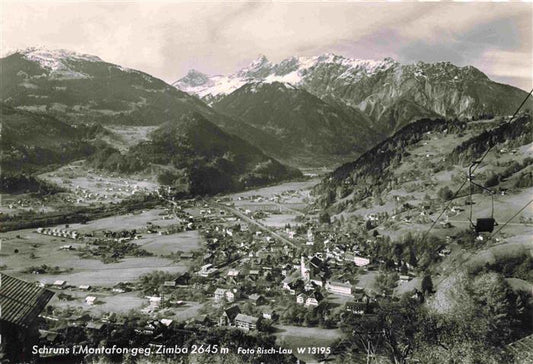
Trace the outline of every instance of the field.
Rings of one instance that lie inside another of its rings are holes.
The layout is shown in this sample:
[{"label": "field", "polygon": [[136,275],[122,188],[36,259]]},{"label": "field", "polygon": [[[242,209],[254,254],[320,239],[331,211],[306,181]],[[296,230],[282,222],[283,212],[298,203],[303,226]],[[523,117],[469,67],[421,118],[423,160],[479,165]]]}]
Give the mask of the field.
[{"label": "field", "polygon": [[[96,259],[81,259],[77,254],[76,250],[60,250],[61,245],[72,245],[74,249],[78,248],[83,245],[71,240],[37,234],[31,230],[25,230],[2,234],[2,263],[5,267],[4,272],[29,281],[39,281],[45,283],[52,283],[56,280],[66,280],[67,284],[76,286],[86,284],[97,286],[108,287],[124,281],[133,281],[143,274],[155,270],[163,270],[178,273],[186,270],[186,265],[175,263],[171,260],[155,257],[128,257],[117,263],[106,264]],[[41,274],[21,273],[26,268],[32,266],[40,266],[44,264],[51,266],[58,266],[67,272],[56,274]]]},{"label": "field", "polygon": [[[73,291],[69,289],[68,294],[73,296],[74,300],[59,300],[57,293],[50,302],[51,304],[60,308],[81,308],[82,310],[99,316],[108,312],[125,313],[133,309],[139,309],[146,305],[147,300],[139,295],[138,292],[130,292],[118,294],[101,293]],[[85,301],[86,296],[94,296],[98,298],[95,305],[88,305]]]},{"label": "field", "polygon": [[136,241],[136,243],[146,250],[157,255],[164,255],[177,252],[176,251],[190,252],[199,248],[200,246],[201,237],[197,230],[193,231],[186,231],[175,234],[167,235],[150,234],[143,237]]},{"label": "field", "polygon": [[[134,241],[156,256],[140,257],[127,256],[116,262],[105,264],[100,259],[81,259],[78,252],[91,238],[84,238],[75,240],[61,237],[39,234],[33,229],[13,231],[1,234],[2,243],[1,247],[2,267],[3,272],[30,282],[37,281],[48,285],[57,280],[65,280],[68,287],[63,290],[53,289],[56,294],[51,304],[61,307],[78,307],[97,315],[107,312],[125,312],[131,309],[138,309],[147,305],[147,300],[140,296],[138,292],[116,293],[108,290],[120,282],[135,282],[141,275],[158,270],[177,274],[188,270],[188,263],[177,263],[172,260],[159,257],[179,250],[188,252],[200,248],[201,237],[197,231],[189,231],[168,235],[142,233],[146,227],[157,228],[176,223],[176,219],[162,219],[167,215],[163,209],[154,209],[136,214],[121,215],[92,221],[86,224],[72,224],[66,229],[70,231],[78,231],[82,236],[86,234],[97,234],[101,237],[104,230],[117,231],[128,229],[135,229],[144,235],[140,239]],[[189,318],[196,313],[199,308],[197,304],[191,303],[177,309],[176,318],[182,317]],[[30,267],[57,267],[40,274],[24,271]],[[89,306],[83,301],[88,294],[98,297],[98,304]],[[79,290],[79,285],[90,285],[92,288],[90,292]],[[73,298],[69,300],[62,300],[58,297],[61,292]],[[62,249],[61,246],[71,246],[71,249]],[[64,225],[56,227],[64,229]]]},{"label": "field", "polygon": [[157,126],[138,126],[116,125],[110,125],[105,127],[113,132],[118,137],[113,140],[111,144],[115,147],[121,151],[126,151],[132,146],[141,142],[149,140],[149,134],[157,128]]},{"label": "field", "polygon": [[[253,196],[262,196],[264,200],[268,200],[264,202],[268,205],[270,197],[275,197],[276,195],[280,195],[284,192],[289,191],[299,191],[303,192],[293,196],[287,196],[284,200],[285,203],[303,203],[305,198],[308,197],[308,191],[319,181],[316,177],[305,181],[300,181],[283,183],[275,186],[271,186],[242,192],[229,195],[235,203],[236,208],[246,204],[246,200],[248,200]],[[245,200],[240,202],[239,198]]]},{"label": "field", "polygon": [[140,213],[120,215],[90,221],[85,224],[71,224],[70,229],[75,230],[81,233],[85,233],[95,231],[101,231],[105,230],[116,231],[131,229],[135,229],[139,230],[145,227],[150,223],[150,224],[162,227],[175,224],[177,220],[167,219],[163,219],[164,213],[164,209],[151,209]]},{"label": "field", "polygon": [[272,214],[267,217],[263,219],[261,219],[261,221],[264,225],[275,228],[282,228],[288,223],[292,225],[295,223],[295,215],[293,214]]}]

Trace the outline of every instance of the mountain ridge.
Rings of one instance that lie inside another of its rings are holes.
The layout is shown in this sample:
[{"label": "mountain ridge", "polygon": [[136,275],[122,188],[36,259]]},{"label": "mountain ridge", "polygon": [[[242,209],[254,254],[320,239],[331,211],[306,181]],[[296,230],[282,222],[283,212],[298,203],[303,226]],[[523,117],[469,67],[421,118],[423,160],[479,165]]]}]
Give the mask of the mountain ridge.
[{"label": "mountain ridge", "polygon": [[[513,112],[526,94],[523,90],[495,82],[478,69],[470,65],[461,67],[448,62],[402,64],[390,58],[386,58],[380,61],[353,59],[328,53],[323,55],[310,57],[290,57],[276,64],[254,61],[252,65],[227,76],[203,76],[206,82],[192,86],[181,79],[173,84],[177,88],[193,94],[213,105],[247,83],[258,82],[272,83],[279,82],[301,88],[322,99],[334,98],[352,107],[360,110],[373,119],[379,129],[385,129],[389,135],[408,123],[424,117],[469,118],[487,114],[500,115],[507,115]],[[254,73],[242,72],[253,67]],[[533,106],[533,102],[529,101],[528,106]]]}]

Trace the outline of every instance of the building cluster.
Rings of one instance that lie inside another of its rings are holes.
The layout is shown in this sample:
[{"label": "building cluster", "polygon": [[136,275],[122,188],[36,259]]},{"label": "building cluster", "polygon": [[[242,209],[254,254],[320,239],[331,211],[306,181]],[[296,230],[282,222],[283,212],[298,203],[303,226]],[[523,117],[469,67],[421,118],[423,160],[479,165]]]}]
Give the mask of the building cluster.
[{"label": "building cluster", "polygon": [[77,240],[80,236],[81,235],[77,232],[78,231],[59,228],[44,228],[41,227],[37,228],[36,232],[40,234],[58,237],[67,238]]}]

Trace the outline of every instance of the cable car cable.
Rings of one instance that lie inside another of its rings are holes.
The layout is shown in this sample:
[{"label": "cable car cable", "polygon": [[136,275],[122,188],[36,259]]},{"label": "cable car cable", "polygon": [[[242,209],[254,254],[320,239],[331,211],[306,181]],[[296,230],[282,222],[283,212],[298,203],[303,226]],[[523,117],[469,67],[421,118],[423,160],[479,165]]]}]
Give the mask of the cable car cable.
[{"label": "cable car cable", "polygon": [[[427,237],[438,221],[446,211],[461,190],[469,179],[466,179],[455,193],[448,203],[444,208],[439,215],[435,220],[430,227],[424,234],[422,238],[421,242],[424,242]],[[522,107],[526,102],[533,92],[533,89],[531,89],[522,102],[516,110],[510,119],[508,123],[510,123],[516,116]],[[472,170],[472,174],[477,169],[483,160],[487,155],[490,151],[497,143],[488,148],[487,150],[478,161],[476,165]]]},{"label": "cable car cable", "polygon": [[509,223],[529,205],[533,202],[533,199],[531,199],[528,203],[519,210],[510,218],[495,232],[490,236],[491,238],[497,234]]}]

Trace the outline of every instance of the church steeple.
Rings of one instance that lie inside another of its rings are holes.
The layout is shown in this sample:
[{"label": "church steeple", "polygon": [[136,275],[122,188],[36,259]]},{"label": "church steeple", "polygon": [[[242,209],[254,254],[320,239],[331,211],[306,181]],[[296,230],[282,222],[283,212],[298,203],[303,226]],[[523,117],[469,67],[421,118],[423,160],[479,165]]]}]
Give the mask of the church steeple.
[{"label": "church steeple", "polygon": [[308,267],[307,267],[305,263],[305,259],[303,255],[301,257],[300,269],[301,271],[302,280],[303,278],[306,282],[307,281],[310,279],[310,271]]}]

